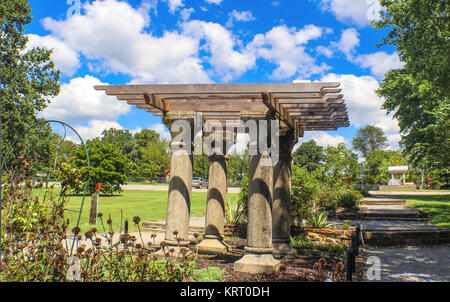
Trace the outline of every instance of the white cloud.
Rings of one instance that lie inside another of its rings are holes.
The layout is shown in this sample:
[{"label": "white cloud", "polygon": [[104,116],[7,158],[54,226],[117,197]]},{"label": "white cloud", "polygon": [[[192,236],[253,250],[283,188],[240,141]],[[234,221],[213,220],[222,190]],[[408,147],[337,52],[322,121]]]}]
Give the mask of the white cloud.
[{"label": "white cloud", "polygon": [[229,18],[226,24],[226,27],[232,27],[235,20],[236,21],[243,22],[247,22],[255,20],[255,18],[251,12],[252,11],[242,11],[240,12],[234,9],[230,14],[229,12]]},{"label": "white cloud", "polygon": [[333,51],[330,47],[326,47],[321,45],[316,48],[316,50],[317,54],[322,55],[323,55],[328,58],[332,58],[332,57],[334,53]]},{"label": "white cloud", "polygon": [[169,140],[170,142],[171,138],[171,135],[169,131],[165,125],[161,124],[154,124],[149,127],[150,130],[153,130],[159,134],[161,139]]},{"label": "white cloud", "polygon": [[211,57],[209,59],[209,63],[213,66],[215,70],[225,81],[230,81],[233,77],[237,77],[253,67],[254,67],[256,58],[253,54],[247,51],[238,52],[235,48],[235,40],[231,33],[221,25],[216,23],[193,20],[182,25],[183,29],[183,33],[199,41],[204,40],[205,42],[203,48],[211,53]]},{"label": "white cloud", "polygon": [[[88,122],[88,126],[78,126],[74,127],[79,134],[85,142],[88,140],[93,139],[100,136],[104,130],[109,130],[110,128],[123,129],[121,125],[116,122],[112,121],[96,120],[92,120]],[[78,143],[80,139],[73,134],[69,134],[68,139]]]},{"label": "white cloud", "polygon": [[149,20],[141,10],[132,8],[128,3],[114,0],[107,0],[103,1],[86,2],[83,7],[85,13],[62,21],[57,21],[50,18],[44,19],[43,24],[46,29],[51,31],[53,36],[57,37],[64,42],[72,49],[82,54],[88,59],[97,63],[92,65],[101,66],[101,70],[127,74],[134,78],[133,83],[143,82],[162,83],[189,83],[193,82],[202,83],[210,82],[209,76],[204,70],[198,55],[198,41],[189,37],[181,35],[176,32],[164,32],[161,37],[156,37],[145,31],[145,27],[149,26]]},{"label": "white cloud", "polygon": [[166,0],[164,1],[168,2],[169,10],[172,14],[176,12],[175,11],[184,6],[183,0]]},{"label": "white cloud", "polygon": [[306,78],[313,74],[320,74],[331,68],[324,63],[317,65],[315,60],[306,50],[306,44],[311,40],[317,39],[321,37],[327,29],[311,25],[307,25],[301,29],[289,28],[284,25],[274,27],[266,33],[256,35],[251,43],[246,47],[250,50],[256,53],[258,57],[260,57],[279,66],[274,71],[272,75],[275,79],[280,79],[295,76],[301,76]]},{"label": "white cloud", "polygon": [[313,140],[319,145],[324,147],[331,146],[336,147],[340,143],[346,143],[345,138],[339,135],[330,135],[329,133],[321,131],[313,131],[309,132],[305,132],[305,135],[295,147],[298,147],[301,143],[306,142],[312,139]]},{"label": "white cloud", "polygon": [[378,0],[320,0],[322,10],[332,12],[338,21],[345,23],[355,24],[361,27],[369,25],[371,20],[378,20],[380,16],[379,15],[381,8],[379,4]]},{"label": "white cloud", "polygon": [[194,12],[194,8],[184,8],[186,9],[182,9],[180,12],[181,17],[183,21],[188,21],[186,20],[190,19],[191,14]]},{"label": "white cloud", "polygon": [[400,61],[399,57],[397,53],[389,54],[385,52],[376,52],[376,53],[358,56],[355,60],[361,67],[370,69],[372,74],[379,79],[384,78],[385,73],[392,69],[398,69],[403,67],[404,63]]},{"label": "white cloud", "polygon": [[70,124],[77,125],[95,120],[110,121],[114,121],[121,115],[129,112],[130,106],[124,102],[120,102],[114,97],[105,95],[104,91],[98,91],[94,89],[94,85],[107,85],[107,83],[102,83],[98,78],[87,75],[83,78],[75,78],[66,84],[62,84],[59,95],[51,99],[51,103],[44,110],[41,114],[45,119],[52,119],[61,120]]},{"label": "white cloud", "polygon": [[363,127],[367,125],[374,125],[382,128],[388,138],[390,147],[394,149],[398,148],[398,142],[400,139],[399,132],[399,128],[396,120],[391,117],[386,115],[386,111],[381,109],[384,100],[375,94],[375,90],[379,89],[379,84],[377,80],[370,76],[341,75],[335,74],[330,74],[321,78],[321,81],[328,82],[340,82],[346,105],[349,116],[350,124],[357,128]]},{"label": "white cloud", "polygon": [[222,3],[221,2],[224,0],[205,0],[205,2],[207,2],[209,4],[214,4],[218,5]]},{"label": "white cloud", "polygon": [[35,47],[39,47],[44,48],[49,50],[53,50],[51,57],[52,61],[55,63],[55,67],[68,76],[72,76],[80,66],[79,56],[77,52],[74,51],[63,42],[55,38],[50,35],[45,36],[41,36],[33,34],[28,34],[27,37],[28,38],[27,49],[25,50],[29,50]]},{"label": "white cloud", "polygon": [[346,55],[347,59],[352,60],[353,57],[355,53],[355,49],[360,43],[359,34],[356,29],[352,28],[343,31],[340,40],[336,43],[331,43]]}]

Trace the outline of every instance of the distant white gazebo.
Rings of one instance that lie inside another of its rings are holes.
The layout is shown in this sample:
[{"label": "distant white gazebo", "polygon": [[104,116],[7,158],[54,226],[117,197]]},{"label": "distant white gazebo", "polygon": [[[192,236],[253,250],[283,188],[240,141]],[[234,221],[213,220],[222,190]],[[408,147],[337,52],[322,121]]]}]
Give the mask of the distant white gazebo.
[{"label": "distant white gazebo", "polygon": [[[409,169],[408,166],[388,166],[388,172],[391,176],[391,178],[388,183],[389,186],[392,186],[405,185],[405,174],[408,173]],[[395,175],[402,175],[401,179],[396,178]]]}]

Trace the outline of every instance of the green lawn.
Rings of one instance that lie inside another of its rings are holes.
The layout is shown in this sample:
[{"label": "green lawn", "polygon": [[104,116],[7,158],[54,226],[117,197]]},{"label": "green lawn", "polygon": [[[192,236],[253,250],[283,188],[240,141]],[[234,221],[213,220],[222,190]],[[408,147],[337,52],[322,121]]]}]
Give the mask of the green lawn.
[{"label": "green lawn", "polygon": [[450,228],[450,195],[398,195],[399,198],[407,200],[407,205],[417,208],[427,213],[431,216],[433,223],[441,227]]},{"label": "green lawn", "polygon": [[[129,231],[137,230],[132,221],[134,216],[139,216],[141,221],[158,220],[165,220],[166,215],[168,192],[163,191],[125,190],[119,194],[110,196],[104,195],[100,195],[99,204],[99,212],[103,213],[103,221],[106,229],[108,229],[107,220],[110,214],[113,222],[113,229],[116,233],[120,230],[121,222],[121,210],[122,212],[122,231],[125,218],[129,223]],[[190,210],[191,216],[204,216],[205,213],[207,192],[192,192],[191,199],[191,206]],[[70,196],[66,207],[65,215],[70,221],[70,229],[75,226],[78,218],[78,213],[81,206],[82,196]],[[81,231],[84,232],[95,226],[99,232],[104,232],[99,218],[97,225],[89,225],[89,218],[91,198],[87,196],[84,201],[80,224]],[[233,203],[237,198],[238,194],[228,194],[228,200]],[[37,194],[42,194],[43,191],[36,190]]]}]

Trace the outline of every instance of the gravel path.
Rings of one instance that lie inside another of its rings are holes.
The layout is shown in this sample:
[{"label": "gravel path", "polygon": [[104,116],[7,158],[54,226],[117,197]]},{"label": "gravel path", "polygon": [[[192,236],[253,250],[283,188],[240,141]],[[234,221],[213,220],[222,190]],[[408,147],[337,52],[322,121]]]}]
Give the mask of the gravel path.
[{"label": "gravel path", "polygon": [[441,246],[434,246],[420,247],[416,246],[398,247],[369,248],[366,252],[365,260],[371,256],[375,256],[379,258],[380,264],[380,280],[368,280],[366,274],[363,279],[365,281],[372,281],[391,282],[395,281],[410,282],[450,282],[450,245],[443,245]]}]

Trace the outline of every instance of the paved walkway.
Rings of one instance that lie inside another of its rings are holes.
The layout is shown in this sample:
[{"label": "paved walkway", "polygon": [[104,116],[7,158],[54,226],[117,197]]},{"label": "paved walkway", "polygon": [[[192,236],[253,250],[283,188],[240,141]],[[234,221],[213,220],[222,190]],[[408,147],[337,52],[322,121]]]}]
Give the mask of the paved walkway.
[{"label": "paved walkway", "polygon": [[[365,281],[372,281],[391,282],[395,281],[422,282],[431,282],[435,281],[446,282],[450,282],[450,245],[444,245],[440,246],[434,246],[420,247],[416,246],[398,247],[368,248],[365,258],[373,256],[378,257],[380,265],[380,280],[368,280],[367,275],[362,279]],[[373,265],[372,261],[369,265]]]},{"label": "paved walkway", "polygon": [[[366,260],[370,257],[374,256],[378,257],[380,265],[380,280],[368,280],[367,275],[362,279],[365,281],[372,281],[391,282],[395,281],[410,282],[430,282],[437,281],[446,282],[450,281],[450,244],[445,245],[433,246],[414,246],[392,247],[369,247],[363,253]],[[365,229],[378,230],[386,230],[437,229],[440,228],[427,221],[405,220],[400,220],[390,219],[388,220],[366,220],[352,221],[352,223],[361,223]],[[404,204],[392,202],[395,204],[370,204],[362,206],[363,211],[372,211],[388,213],[414,213],[417,209],[406,207]],[[395,195],[439,195],[445,195],[450,194],[450,192],[381,192],[372,195],[376,198],[383,199],[395,199]],[[373,265],[373,262],[368,265]]]}]

